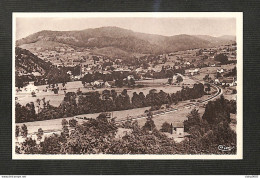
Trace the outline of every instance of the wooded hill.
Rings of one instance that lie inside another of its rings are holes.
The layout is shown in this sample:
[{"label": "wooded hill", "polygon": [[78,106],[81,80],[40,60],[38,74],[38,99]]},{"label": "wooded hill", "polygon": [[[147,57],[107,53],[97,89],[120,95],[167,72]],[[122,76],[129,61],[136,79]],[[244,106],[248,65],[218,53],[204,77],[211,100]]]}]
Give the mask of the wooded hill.
[{"label": "wooded hill", "polygon": [[27,73],[38,72],[42,75],[43,75],[50,70],[51,66],[51,64],[50,62],[46,62],[36,56],[29,51],[25,49],[22,49],[18,47],[16,47],[15,50],[15,68],[16,72]]},{"label": "wooded hill", "polygon": [[16,45],[19,46],[26,44],[28,45],[33,44],[37,44],[36,47],[42,47],[40,41],[48,41],[55,42],[61,44],[65,44],[74,47],[92,48],[99,49],[113,47],[108,49],[116,50],[121,52],[145,54],[157,54],[168,53],[176,51],[192,49],[197,48],[204,48],[233,43],[235,37],[232,38],[216,37],[201,35],[194,36],[182,34],[183,35],[169,36],[165,36],[152,34],[148,34],[136,32],[116,27],[103,27],[99,28],[89,29],[78,31],[41,31],[33,34],[25,38],[16,41]]}]

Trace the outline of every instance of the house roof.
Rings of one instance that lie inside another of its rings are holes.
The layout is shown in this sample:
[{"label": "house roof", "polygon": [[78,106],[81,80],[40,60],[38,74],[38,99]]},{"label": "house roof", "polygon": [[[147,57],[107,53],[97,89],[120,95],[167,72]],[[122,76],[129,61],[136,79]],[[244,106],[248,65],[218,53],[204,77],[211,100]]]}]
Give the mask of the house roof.
[{"label": "house roof", "polygon": [[184,126],[183,122],[175,122],[171,124],[174,126],[172,127],[177,128],[183,128]]}]

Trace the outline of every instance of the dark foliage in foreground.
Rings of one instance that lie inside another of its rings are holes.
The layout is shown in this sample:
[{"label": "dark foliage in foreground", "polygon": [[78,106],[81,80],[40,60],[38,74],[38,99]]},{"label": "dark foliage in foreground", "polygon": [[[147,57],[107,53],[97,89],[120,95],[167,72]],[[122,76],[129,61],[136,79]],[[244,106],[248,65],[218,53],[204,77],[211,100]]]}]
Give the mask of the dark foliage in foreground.
[{"label": "dark foliage in foreground", "polygon": [[185,129],[190,135],[190,142],[185,141],[180,144],[186,147],[189,143],[190,147],[189,153],[196,154],[201,152],[209,154],[214,153],[219,153],[219,150],[217,150],[218,145],[224,145],[228,147],[234,147],[228,154],[236,154],[236,134],[230,127],[230,113],[233,113],[236,109],[236,105],[231,103],[230,101],[224,99],[222,94],[220,98],[214,101],[210,101],[206,106],[205,111],[201,119],[197,110],[192,110],[190,114],[188,114],[188,120],[184,122]]},{"label": "dark foliage in foreground", "polygon": [[[188,115],[189,127],[188,132],[191,136],[178,144],[169,138],[162,132],[158,131],[153,122],[152,117],[148,117],[145,126],[141,128],[138,125],[137,121],[128,123],[128,128],[132,132],[126,134],[122,137],[116,137],[118,129],[113,119],[109,120],[104,115],[100,115],[97,119],[90,119],[82,124],[76,124],[76,126],[70,129],[69,134],[65,133],[64,129],[60,135],[57,134],[47,137],[43,141],[38,144],[35,140],[28,138],[21,144],[21,147],[16,147],[16,153],[27,154],[109,154],[236,154],[236,133],[229,128],[229,119],[223,110],[219,110],[219,114],[223,116],[221,120],[216,118],[214,124],[208,123],[205,119],[201,119],[196,110],[194,110]],[[229,152],[223,152],[218,149],[218,145],[224,145],[234,148]],[[221,99],[214,101],[215,104],[221,102]]]}]

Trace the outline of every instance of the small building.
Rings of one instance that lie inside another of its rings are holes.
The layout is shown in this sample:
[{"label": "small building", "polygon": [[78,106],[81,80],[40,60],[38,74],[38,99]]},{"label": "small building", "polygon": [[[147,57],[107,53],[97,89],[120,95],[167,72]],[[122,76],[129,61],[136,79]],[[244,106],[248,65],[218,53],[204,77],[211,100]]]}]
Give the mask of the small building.
[{"label": "small building", "polygon": [[104,83],[105,87],[110,88],[111,86],[107,81]]},{"label": "small building", "polygon": [[180,137],[184,137],[184,126],[183,122],[175,122],[173,123],[172,124],[172,134],[175,134],[179,136]]},{"label": "small building", "polygon": [[132,75],[128,75],[127,78],[127,80],[129,80],[133,79],[134,81],[134,76]]},{"label": "small building", "polygon": [[72,72],[71,71],[67,71],[68,76],[69,75],[72,75]]},{"label": "small building", "polygon": [[219,73],[223,73],[224,71],[224,69],[218,69],[217,72]]},{"label": "small building", "polygon": [[199,69],[195,68],[197,69],[191,70],[188,71],[191,76],[199,74]]},{"label": "small building", "polygon": [[34,84],[34,82],[29,82],[29,84],[25,87],[24,88],[24,92],[25,92],[29,93],[38,91],[38,89]]},{"label": "small building", "polygon": [[37,76],[41,76],[43,75],[39,72],[32,72],[32,75]]},{"label": "small building", "polygon": [[233,79],[225,79],[221,81],[221,84],[227,86],[236,86],[236,81]]},{"label": "small building", "polygon": [[185,62],[185,64],[189,66],[190,64],[191,66],[190,62]]},{"label": "small building", "polygon": [[217,85],[221,83],[220,82],[219,79],[215,79],[214,83]]},{"label": "small building", "polygon": [[95,80],[97,81],[91,82],[91,84],[92,86],[100,88],[105,84],[103,80]]}]

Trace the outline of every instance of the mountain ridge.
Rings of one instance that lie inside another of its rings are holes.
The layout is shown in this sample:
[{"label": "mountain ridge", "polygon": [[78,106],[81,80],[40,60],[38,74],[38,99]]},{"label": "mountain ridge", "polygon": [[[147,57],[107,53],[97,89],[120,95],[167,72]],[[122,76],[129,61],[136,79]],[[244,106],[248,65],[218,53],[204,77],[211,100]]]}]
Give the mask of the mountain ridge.
[{"label": "mountain ridge", "polygon": [[90,48],[104,48],[111,47],[119,49],[128,53],[152,54],[167,53],[175,51],[192,49],[197,48],[202,48],[211,47],[235,42],[230,38],[232,37],[227,38],[227,36],[218,37],[214,37],[205,35],[191,35],[183,34],[171,36],[167,36],[137,32],[130,30],[112,26],[109,27],[91,28],[83,30],[73,31],[58,31],[44,30],[30,35],[26,37],[16,41],[16,45],[20,46],[24,44],[32,44],[38,41],[51,41],[59,43],[77,47]]}]

